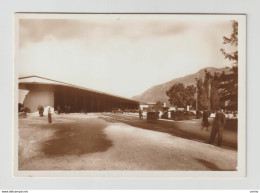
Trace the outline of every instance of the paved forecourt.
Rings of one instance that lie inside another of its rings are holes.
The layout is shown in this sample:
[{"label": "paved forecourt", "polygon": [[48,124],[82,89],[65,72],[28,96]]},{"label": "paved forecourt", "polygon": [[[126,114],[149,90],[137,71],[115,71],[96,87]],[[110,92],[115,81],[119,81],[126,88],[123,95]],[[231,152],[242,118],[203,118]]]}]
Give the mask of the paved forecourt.
[{"label": "paved forecourt", "polygon": [[[121,115],[109,113],[92,113],[84,114],[77,113],[73,114],[53,115],[53,123],[49,124],[46,117],[39,117],[34,114],[29,114],[27,118],[19,119],[19,153],[18,157],[20,170],[177,170],[181,171],[192,170],[210,170],[217,171],[221,170],[230,171],[236,170],[237,160],[237,152],[235,148],[231,146],[218,147],[204,143],[203,139],[198,139],[194,138],[192,133],[188,134],[190,130],[194,129],[198,121],[187,121],[175,123],[168,121],[147,122],[146,120],[139,120],[137,116],[125,114]],[[210,133],[206,131],[201,131],[199,126],[198,130],[206,136]],[[182,127],[185,127],[188,131],[184,132]],[[177,125],[181,123],[181,127]]]}]

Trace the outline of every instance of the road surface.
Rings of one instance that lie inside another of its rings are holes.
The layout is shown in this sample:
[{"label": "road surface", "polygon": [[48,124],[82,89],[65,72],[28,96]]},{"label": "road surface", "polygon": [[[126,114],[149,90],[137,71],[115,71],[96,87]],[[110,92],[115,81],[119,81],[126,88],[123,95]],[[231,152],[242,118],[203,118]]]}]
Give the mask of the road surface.
[{"label": "road surface", "polygon": [[[127,114],[122,115],[107,113],[98,113],[80,114],[53,115],[53,123],[49,124],[46,117],[40,117],[30,114],[27,118],[19,119],[19,170],[131,170],[194,171],[232,171],[236,170],[237,162],[237,150],[231,145],[223,148],[207,144],[203,142],[204,137],[210,132],[202,131],[195,126],[200,124],[198,121],[179,122],[159,121],[154,123],[143,120],[139,120],[135,115]],[[233,144],[226,139],[226,144]],[[200,133],[196,136],[191,132]]]},{"label": "road surface", "polygon": [[[103,113],[104,119],[108,121],[115,122],[120,122],[125,123],[132,126],[150,130],[162,132],[170,134],[174,136],[182,137],[182,138],[194,140],[206,143],[208,142],[210,136],[211,126],[209,127],[209,131],[206,131],[206,127],[201,130],[201,119],[188,120],[178,121],[162,119],[155,121],[147,121],[146,118],[141,120],[138,118],[138,114],[127,113],[125,114],[121,114]],[[226,148],[237,149],[237,131],[225,130],[223,132],[223,139],[222,148]],[[209,119],[209,121],[212,126],[212,119]],[[215,145],[217,142],[215,138]]]}]

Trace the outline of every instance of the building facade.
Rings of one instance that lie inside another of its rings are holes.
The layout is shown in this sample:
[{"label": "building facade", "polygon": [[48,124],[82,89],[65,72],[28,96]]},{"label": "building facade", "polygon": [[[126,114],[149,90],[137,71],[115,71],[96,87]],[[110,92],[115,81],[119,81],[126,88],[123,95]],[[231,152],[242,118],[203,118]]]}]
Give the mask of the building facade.
[{"label": "building facade", "polygon": [[139,102],[129,99],[89,89],[53,80],[37,76],[19,77],[19,89],[25,90],[29,91],[25,97],[23,103],[24,106],[30,109],[31,113],[37,111],[39,105],[42,105],[43,107],[50,106],[57,110],[58,105],[63,112],[66,106],[70,108],[70,112],[111,112],[113,108],[128,109],[139,109]]}]

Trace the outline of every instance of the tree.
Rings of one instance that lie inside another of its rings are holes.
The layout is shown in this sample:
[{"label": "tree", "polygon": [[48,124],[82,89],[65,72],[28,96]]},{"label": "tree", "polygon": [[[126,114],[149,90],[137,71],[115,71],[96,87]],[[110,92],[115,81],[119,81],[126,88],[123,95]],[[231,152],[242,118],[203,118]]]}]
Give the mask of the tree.
[{"label": "tree", "polygon": [[209,102],[206,87],[205,89],[205,84],[201,78],[197,80],[198,97],[198,110],[202,110],[209,109]]},{"label": "tree", "polygon": [[201,78],[197,80],[198,98],[198,110],[214,110],[218,108],[219,106],[219,74],[217,73],[212,74],[206,70],[205,70],[204,80]]},{"label": "tree", "polygon": [[194,96],[196,92],[196,87],[194,85],[190,85],[188,86],[187,86],[185,90],[186,90],[187,95],[186,96],[186,105],[193,106],[195,106],[195,102],[196,104]]},{"label": "tree", "polygon": [[155,109],[159,110],[163,109],[163,103],[161,101],[157,101],[155,105],[154,106]]},{"label": "tree", "polygon": [[[233,23],[232,22],[233,31],[230,38],[224,36],[223,39],[223,44],[229,44],[236,47],[237,49],[238,43],[238,22],[236,21],[232,21]],[[235,49],[236,50],[230,53],[226,52],[227,51],[223,48],[221,48],[220,51],[222,52],[226,59],[229,59],[230,61],[234,61],[233,65],[234,64],[238,65],[238,51],[239,50]]]},{"label": "tree", "polygon": [[182,83],[175,83],[167,92],[166,90],[166,94],[169,98],[169,101],[171,105],[184,108],[188,105],[190,105],[194,104],[195,98],[194,100],[194,95],[196,90],[194,86],[190,86],[184,87],[186,86]]},{"label": "tree", "polygon": [[237,111],[238,105],[238,67],[236,66],[237,67],[233,67],[230,69],[230,73],[223,73],[220,78],[221,79],[220,88],[220,99],[224,108],[229,110],[233,110]]},{"label": "tree", "polygon": [[215,72],[212,79],[211,80],[210,100],[210,106],[211,110],[215,110],[219,108],[220,106],[220,101],[219,84],[219,73],[217,73]]},{"label": "tree", "polygon": [[232,22],[233,31],[230,38],[224,36],[223,39],[223,44],[229,44],[234,47],[235,47],[235,51],[228,53],[225,49],[221,48],[220,50],[223,54],[225,58],[231,60],[229,61],[233,61],[233,65],[229,72],[230,73],[222,73],[222,74],[220,78],[221,81],[220,86],[220,99],[224,105],[226,109],[233,110],[237,110],[238,106],[238,52],[237,48],[238,44],[238,22],[236,21],[232,21],[233,23]]}]

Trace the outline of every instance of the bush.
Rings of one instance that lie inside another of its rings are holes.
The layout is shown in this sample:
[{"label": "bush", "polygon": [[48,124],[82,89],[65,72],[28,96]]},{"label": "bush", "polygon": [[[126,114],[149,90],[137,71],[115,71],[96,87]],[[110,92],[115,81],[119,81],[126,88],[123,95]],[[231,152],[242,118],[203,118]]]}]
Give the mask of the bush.
[{"label": "bush", "polygon": [[172,119],[177,121],[184,120],[185,117],[184,112],[185,111],[172,111],[171,114],[171,119]]},{"label": "bush", "polygon": [[189,120],[194,119],[196,115],[192,112],[186,111],[172,111],[171,114],[171,119],[178,121],[183,120]]},{"label": "bush", "polygon": [[201,111],[196,111],[196,119],[198,119],[202,118],[202,114],[203,115]]},{"label": "bush", "polygon": [[23,112],[30,113],[31,113],[31,111],[28,107],[24,107]]},{"label": "bush", "polygon": [[195,119],[196,115],[192,112],[188,112],[190,111],[186,112],[186,118],[184,119],[190,120]]}]

